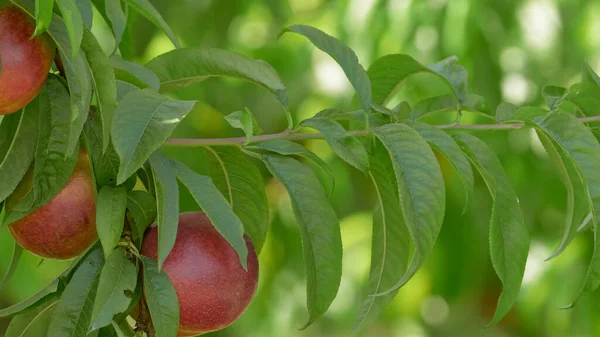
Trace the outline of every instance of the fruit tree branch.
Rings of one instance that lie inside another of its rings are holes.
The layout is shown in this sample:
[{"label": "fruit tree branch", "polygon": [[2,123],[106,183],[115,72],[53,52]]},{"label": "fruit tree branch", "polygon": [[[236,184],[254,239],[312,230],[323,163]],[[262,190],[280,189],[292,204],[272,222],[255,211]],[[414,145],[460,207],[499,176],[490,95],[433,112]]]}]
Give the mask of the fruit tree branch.
[{"label": "fruit tree branch", "polygon": [[[217,146],[243,146],[247,141],[246,137],[233,137],[231,138],[171,138],[166,141],[165,145],[171,146],[188,147]],[[452,124],[435,125],[436,128],[447,130],[461,130],[484,131],[507,130],[519,129],[525,127],[525,123],[491,124],[466,124],[450,123]],[[279,133],[262,135],[252,137],[250,143],[256,143],[273,139],[280,139],[296,141],[314,139],[323,139],[322,133],[296,133],[289,129]],[[600,121],[600,116],[578,118],[581,122],[586,123]],[[358,136],[370,134],[368,130],[358,130],[354,131],[349,131],[349,134]]]}]

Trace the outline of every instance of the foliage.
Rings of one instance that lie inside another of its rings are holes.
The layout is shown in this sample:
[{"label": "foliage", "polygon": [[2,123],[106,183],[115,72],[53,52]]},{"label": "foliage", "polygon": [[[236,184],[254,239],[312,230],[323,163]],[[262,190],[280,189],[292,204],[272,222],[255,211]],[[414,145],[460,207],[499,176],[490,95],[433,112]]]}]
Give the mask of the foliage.
[{"label": "foliage", "polygon": [[[147,0],[56,1],[13,0],[14,4],[36,19],[36,35],[48,33],[56,44],[65,70],[57,67],[36,99],[20,111],[0,120],[0,203],[8,199],[32,165],[33,184],[23,200],[13,207],[1,204],[3,228],[52,200],[64,188],[75,166],[78,145],[83,144],[90,156],[96,185],[99,241],[77,260],[62,275],[31,298],[0,311],[0,317],[13,317],[5,336],[20,336],[43,316],[49,316],[48,336],[133,335],[126,318],[141,299],[133,294],[143,287],[143,300],[158,337],[176,337],[179,314],[175,291],[161,268],[175,243],[182,185],[238,254],[245,268],[247,251],[243,236],[247,232],[260,252],[266,240],[269,222],[269,206],[261,169],[265,168],[287,190],[300,235],[305,268],[308,317],[304,329],[323,316],[337,296],[342,278],[343,253],[340,223],[330,197],[335,185],[333,169],[300,142],[311,139],[324,139],[337,157],[371,179],[378,196],[374,208],[371,265],[367,293],[355,326],[357,333],[384,310],[401,288],[412,279],[430,255],[441,231],[446,211],[446,184],[440,162],[447,161],[458,176],[465,194],[465,210],[475,203],[473,166],[488,187],[492,200],[489,233],[491,263],[503,286],[491,325],[499,323],[517,301],[530,246],[530,236],[517,194],[497,155],[482,139],[463,131],[535,129],[567,186],[569,211],[562,241],[552,257],[559,255],[585,226],[579,226],[589,211],[594,239],[594,250],[581,291],[590,292],[600,287],[600,237],[596,234],[600,194],[600,136],[589,124],[599,120],[595,104],[600,86],[597,74],[587,65],[583,81],[567,89],[548,85],[542,92],[548,108],[520,107],[503,102],[493,115],[484,97],[468,92],[467,72],[455,56],[426,66],[407,54],[391,54],[376,60],[365,70],[354,51],[343,42],[311,26],[293,25],[282,31],[300,34],[338,63],[356,92],[356,110],[325,109],[295,124],[289,109],[287,88],[273,66],[229,50],[212,48],[180,48],[180,42],[159,12]],[[198,105],[196,100],[173,100],[168,92],[193,85],[212,77],[228,77],[247,81],[267,90],[282,107],[289,127],[279,133],[264,133],[251,109],[238,110],[224,117],[231,126],[243,130],[245,137],[204,139],[170,138],[176,127]],[[161,28],[177,49],[156,57],[144,65],[130,61],[131,39],[126,37],[130,14],[135,12]],[[410,105],[404,100],[392,106],[392,98],[407,79],[423,72],[447,86],[447,92]],[[91,29],[92,5],[111,28],[116,42],[111,55],[105,54]],[[164,154],[172,147],[184,147],[191,155],[201,153],[211,167],[205,175]],[[159,234],[158,263],[139,254],[145,228],[156,221]],[[9,278],[21,256],[21,247],[15,245],[9,271],[0,284]],[[463,123],[467,111],[488,121],[484,124]],[[445,124],[427,123],[432,114],[444,114],[452,122]],[[136,329],[149,332],[148,324],[138,324]],[[305,128],[315,129],[318,133],[300,132]]]}]

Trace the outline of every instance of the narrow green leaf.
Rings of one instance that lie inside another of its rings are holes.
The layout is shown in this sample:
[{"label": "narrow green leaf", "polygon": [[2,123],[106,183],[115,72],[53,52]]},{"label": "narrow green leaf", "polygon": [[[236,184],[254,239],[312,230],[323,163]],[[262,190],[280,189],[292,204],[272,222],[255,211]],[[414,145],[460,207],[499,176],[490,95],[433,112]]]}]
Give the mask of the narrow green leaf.
[{"label": "narrow green leaf", "polygon": [[479,172],[488,187],[493,200],[492,212],[490,224],[490,253],[493,266],[503,285],[503,290],[498,302],[495,314],[488,326],[496,324],[505,316],[516,302],[524,273],[530,243],[528,230],[524,222],[518,199],[505,172],[499,159],[494,153],[483,141],[469,134],[458,134],[455,138],[471,162]]},{"label": "narrow green leaf", "polygon": [[206,158],[209,176],[220,191],[230,203],[233,210],[243,224],[245,231],[252,241],[257,252],[260,253],[267,234],[269,221],[269,207],[262,176],[256,166],[246,158],[239,148],[232,147],[215,147],[206,149],[209,154]]},{"label": "narrow green leaf", "polygon": [[30,336],[30,328],[34,327],[42,320],[49,318],[53,311],[56,305],[56,299],[52,300],[42,306],[37,307],[25,313],[13,317],[4,335],[6,337],[25,337]]},{"label": "narrow green leaf", "polygon": [[567,211],[564,232],[560,243],[553,253],[547,260],[549,260],[561,254],[578,232],[578,227],[589,212],[589,205],[587,200],[585,188],[575,166],[563,149],[559,147],[545,134],[538,131],[537,133],[539,138],[551,160],[555,165],[560,174],[560,177],[567,191]]},{"label": "narrow green leaf", "polygon": [[225,116],[225,118],[230,125],[235,128],[243,130],[246,136],[246,144],[251,142],[253,136],[262,133],[262,131],[258,125],[254,116],[250,110],[246,108],[246,109],[234,112],[230,114]]},{"label": "narrow green leaf", "polygon": [[199,174],[195,172],[182,163],[172,160],[171,162],[178,178],[186,187],[190,192],[197,203],[203,210],[215,228],[228,242],[233,247],[237,253],[242,266],[247,270],[247,255],[248,255],[246,243],[243,237],[244,233],[244,226],[240,219],[234,212],[231,206],[210,178]]},{"label": "narrow green leaf", "polygon": [[114,72],[109,59],[103,51],[97,40],[89,30],[85,29],[81,46],[90,68],[91,72],[93,85],[96,97],[98,111],[101,115],[101,119],[103,128],[103,152],[107,151],[110,139],[111,123],[113,118],[113,114],[117,104],[117,91]]},{"label": "narrow green leaf", "polygon": [[136,246],[140,247],[146,228],[155,221],[157,216],[157,203],[155,198],[149,193],[144,191],[134,190],[127,193],[127,209],[128,211],[127,216],[133,231],[133,238]]},{"label": "narrow green leaf", "polygon": [[170,135],[178,123],[192,110],[197,101],[181,101],[171,100],[149,89],[144,89],[129,94],[120,102],[115,111],[112,126],[112,139],[114,147],[120,158],[120,164],[117,182],[119,185],[139,169],[153,152],[159,148]]},{"label": "narrow green leaf", "polygon": [[39,98],[36,98],[28,105],[20,111],[5,117],[0,125],[0,182],[0,201],[5,200],[15,189],[28,170],[34,158],[37,141],[40,109]]},{"label": "narrow green leaf", "polygon": [[600,237],[597,232],[597,222],[600,215],[600,145],[590,130],[579,120],[571,114],[560,110],[556,110],[543,117],[538,117],[528,122],[538,131],[544,133],[562,149],[574,166],[583,182],[586,196],[592,215],[592,223],[594,230],[594,250],[582,291],[590,292],[597,289],[600,284]]},{"label": "narrow green leaf", "polygon": [[98,247],[91,252],[83,261],[74,273],[73,277],[65,289],[53,313],[48,330],[48,337],[86,337],[91,321],[91,314],[93,309],[101,268],[104,261],[103,259],[102,250]]},{"label": "narrow green leaf", "polygon": [[112,326],[116,333],[116,337],[135,337],[135,333],[133,330],[129,325],[126,320],[121,321],[123,322],[117,323],[114,321],[112,322]]},{"label": "narrow green leaf", "polygon": [[[335,176],[331,168],[317,155],[305,147],[292,141],[280,139],[272,139],[256,144],[253,148],[258,148],[264,150],[287,156],[290,155],[294,155],[306,158],[310,160],[326,173],[330,181],[330,186],[328,195],[331,196],[335,187]],[[252,149],[253,147],[248,147],[248,149]]]},{"label": "narrow green leaf", "polygon": [[154,72],[150,69],[134,62],[126,61],[122,59],[117,55],[113,55],[110,59],[112,67],[115,69],[115,75],[121,80],[134,85],[140,88],[152,88],[154,91],[158,91],[161,85],[160,80]]},{"label": "narrow green leaf", "polygon": [[53,14],[54,0],[35,0],[35,13],[36,27],[33,36],[39,36],[46,32],[51,22]]},{"label": "narrow green leaf", "polygon": [[59,7],[66,26],[69,37],[71,43],[72,53],[71,52],[72,57],[75,57],[79,51],[79,50],[83,35],[83,21],[75,0],[56,0]]},{"label": "narrow green leaf", "polygon": [[180,48],[181,46],[176,36],[173,32],[169,26],[159,13],[148,0],[124,0],[128,5],[154,24],[163,30],[172,42],[176,48]]},{"label": "narrow green leaf", "polygon": [[92,29],[93,21],[93,11],[92,2],[89,0],[75,0],[76,2],[77,7],[81,15],[82,20],[86,28],[90,30]]},{"label": "narrow green leaf", "polygon": [[211,48],[182,48],[160,55],[149,62],[146,66],[160,77],[160,88],[163,92],[190,85],[217,76],[234,77],[252,82],[265,88],[274,94],[283,105],[287,106],[288,100],[285,86],[274,68],[267,63],[227,50]]},{"label": "narrow green leaf", "polygon": [[114,149],[111,141],[109,139],[109,145],[105,152],[103,152],[103,144],[104,140],[103,129],[102,116],[98,114],[95,114],[89,118],[84,127],[84,132],[87,141],[89,154],[97,185],[102,186],[110,185],[111,186],[116,186],[117,176],[120,162],[118,155]]},{"label": "narrow green leaf", "polygon": [[156,336],[165,337],[176,337],[178,332],[179,322],[179,304],[176,292],[172,284],[167,275],[163,272],[159,272],[155,261],[147,257],[142,256],[144,275],[143,279],[144,285],[144,294],[156,333]]},{"label": "narrow green leaf", "polygon": [[126,25],[126,17],[121,5],[121,0],[106,0],[105,3],[106,15],[111,24],[115,39],[115,45],[112,53],[114,54],[118,48],[122,40],[125,31]]},{"label": "narrow green leaf", "polygon": [[[377,206],[373,214],[373,228],[371,262],[369,280],[366,290],[368,294],[376,294],[393,287],[403,275],[407,268],[411,251],[410,235],[405,223],[399,201],[396,179],[393,172],[393,167],[389,156],[380,145],[374,152],[370,159],[371,169],[369,173],[377,194]],[[359,316],[354,326],[354,333],[358,333],[377,317],[396,295],[399,289],[384,296],[368,296],[363,303]]]},{"label": "narrow green leaf", "polygon": [[125,217],[125,212],[127,200],[127,190],[123,187],[112,187],[107,185],[102,187],[98,193],[96,205],[96,223],[99,239],[102,244],[105,258],[109,258],[117,244],[120,239],[123,230]]},{"label": "narrow green leaf", "polygon": [[106,261],[102,268],[99,280],[97,293],[91,317],[91,325],[90,332],[112,324],[113,316],[126,311],[130,304],[131,298],[126,294],[133,294],[137,283],[137,268],[135,264],[127,258],[124,248],[120,248],[113,251]]},{"label": "narrow green leaf", "polygon": [[368,159],[368,155],[362,143],[356,138],[348,133],[337,121],[327,118],[311,118],[300,123],[301,125],[310,127],[320,131],[332,149],[341,159],[363,172],[367,172],[369,163]]},{"label": "narrow green leaf", "polygon": [[367,73],[372,85],[372,90],[373,102],[384,105],[390,100],[400,85],[409,77],[415,74],[422,73],[430,73],[435,75],[448,84],[459,103],[467,92],[463,92],[466,87],[466,73],[462,67],[455,65],[456,60],[452,58],[444,60],[430,68],[423,65],[418,62],[409,55],[401,54],[390,54],[382,57],[376,60],[369,68]]},{"label": "narrow green leaf", "polygon": [[448,160],[448,161],[457,173],[465,191],[465,206],[463,212],[466,212],[470,204],[472,196],[474,192],[474,179],[472,169],[468,160],[461,150],[457,143],[446,133],[428,124],[416,122],[407,122],[407,124],[417,131],[430,145],[434,149]]},{"label": "narrow green leaf", "polygon": [[318,180],[310,169],[291,157],[286,157],[274,154],[267,154],[262,156],[263,161],[269,170],[287,189],[290,197],[295,217],[298,224],[302,240],[307,282],[307,305],[309,313],[309,318],[303,328],[308,327],[325,313],[336,296],[340,285],[342,268],[342,247],[339,223],[337,216]]},{"label": "narrow green leaf", "polygon": [[390,155],[396,177],[400,199],[400,203],[408,229],[415,244],[415,252],[409,267],[404,275],[395,286],[377,295],[386,295],[399,288],[409,281],[423,263],[432,250],[441,229],[445,208],[445,185],[437,159],[425,139],[415,130],[406,125],[400,124],[390,124],[376,129],[372,131],[385,147]]},{"label": "narrow green leaf", "polygon": [[15,241],[14,244],[13,251],[8,269],[0,281],[0,290],[3,288],[7,281],[11,278],[15,271],[23,252],[23,248]]},{"label": "narrow green leaf", "polygon": [[[584,116],[595,116],[600,115],[600,87],[594,83],[584,82],[572,85],[565,96],[564,100],[572,103],[577,107],[577,112]],[[564,104],[560,107],[564,106]]]},{"label": "narrow green leaf", "polygon": [[[354,51],[338,39],[333,37],[314,27],[303,25],[293,25],[286,28],[283,33],[290,31],[303,35],[309,39],[316,47],[330,55],[341,67],[352,85],[356,91],[358,96],[365,111],[370,111],[372,104],[371,82],[367,73],[359,61]],[[381,103],[376,101],[374,103]]]},{"label": "narrow green leaf", "polygon": [[154,176],[154,184],[156,188],[157,217],[158,233],[158,266],[159,270],[173,247],[176,239],[179,217],[179,190],[175,173],[171,160],[158,151],[156,151],[150,156],[149,161],[151,165]]}]

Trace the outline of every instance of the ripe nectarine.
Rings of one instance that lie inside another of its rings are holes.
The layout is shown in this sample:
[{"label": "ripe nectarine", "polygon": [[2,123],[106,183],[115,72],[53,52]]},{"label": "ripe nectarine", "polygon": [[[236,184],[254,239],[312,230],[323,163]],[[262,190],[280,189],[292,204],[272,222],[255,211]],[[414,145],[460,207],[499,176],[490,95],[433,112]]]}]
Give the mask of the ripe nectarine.
[{"label": "ripe nectarine", "polygon": [[1,64],[0,81],[0,115],[10,114],[19,110],[33,100],[43,87],[55,53],[55,48],[53,43],[46,34],[30,39],[35,30],[35,25],[32,19],[25,13],[13,6],[0,8],[0,60]]},{"label": "ripe nectarine", "polygon": [[[79,154],[77,165],[72,176],[67,184],[54,199],[27,216],[9,225],[9,230],[16,241],[25,249],[35,254],[46,258],[61,259],[67,259],[75,257],[83,252],[97,239],[96,222],[96,211],[94,190],[89,159],[82,149]],[[28,189],[22,186],[31,185],[32,174],[30,170],[17,189],[7,200],[7,208],[11,209],[11,205],[15,205]]]},{"label": "ripe nectarine", "polygon": [[[258,279],[258,259],[253,245],[249,238],[245,236],[248,253],[247,263],[248,271],[244,270],[234,249],[216,230],[206,215],[199,212],[188,212],[180,215],[176,242],[170,254],[163,265],[163,269],[171,281],[177,294],[180,306],[179,337],[193,336],[225,328],[235,321],[249,305],[256,290]],[[158,231],[157,227],[150,227],[146,232],[141,254],[157,260]]]}]

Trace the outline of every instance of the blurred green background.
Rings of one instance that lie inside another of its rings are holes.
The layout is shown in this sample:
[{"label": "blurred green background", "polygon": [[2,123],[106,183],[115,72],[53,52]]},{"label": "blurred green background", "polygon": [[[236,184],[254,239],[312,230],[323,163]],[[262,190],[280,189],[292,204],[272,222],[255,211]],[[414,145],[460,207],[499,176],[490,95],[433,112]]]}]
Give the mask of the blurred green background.
[{"label": "blurred green background", "polygon": [[[282,28],[293,23],[311,24],[343,40],[355,50],[365,68],[382,54],[407,53],[425,64],[456,54],[469,72],[469,91],[486,96],[493,111],[500,101],[538,105],[543,103],[540,92],[544,85],[568,86],[578,81],[583,62],[588,61],[597,71],[600,67],[600,1],[566,0],[343,0],[152,0],[186,46],[222,47],[270,62],[280,74],[289,90],[290,106],[296,122],[328,107],[350,109],[353,92],[343,73],[329,57],[310,45],[304,38],[289,34],[277,39]],[[483,331],[492,314],[501,288],[489,261],[487,232],[491,201],[483,182],[478,179],[472,208],[463,216],[463,194],[460,183],[447,163],[441,162],[446,179],[448,202],[444,226],[434,251],[422,270],[402,289],[392,304],[361,336],[406,337],[534,336],[567,337],[600,336],[600,304],[595,293],[584,295],[573,310],[557,309],[570,303],[579,289],[590,255],[591,232],[580,235],[560,257],[544,263],[559,241],[565,216],[566,193],[536,136],[529,130],[478,133],[499,155],[518,194],[533,239],[522,291],[515,309],[497,326]],[[351,336],[352,325],[364,297],[370,258],[371,212],[375,195],[367,177],[335,158],[324,141],[312,141],[305,144],[328,162],[337,174],[337,189],[331,199],[341,220],[344,249],[344,273],[339,295],[324,318],[303,332],[296,330],[306,321],[304,273],[300,239],[287,195],[281,185],[264,173],[271,208],[270,232],[261,259],[261,277],[257,296],[243,317],[229,328],[210,336],[280,337],[285,336]],[[284,113],[274,98],[264,89],[236,80],[212,79],[174,93],[175,98],[200,100],[195,109],[177,129],[174,137],[217,137],[241,135],[226,124],[223,115],[247,107],[253,111],[266,134],[285,129]],[[0,292],[0,307],[5,307],[34,293],[54,278],[69,262],[44,261],[26,253],[9,285]],[[143,63],[173,47],[165,36],[141,17],[134,26],[135,60]],[[436,94],[442,86],[432,77],[425,75],[411,78],[399,95],[412,103]],[[168,148],[167,153],[202,171],[203,155],[202,151]],[[0,232],[0,276],[7,269],[13,242],[7,230]],[[107,51],[113,46],[107,25],[96,15],[94,31]],[[182,212],[196,207],[188,195],[183,193]],[[0,336],[9,322],[0,320]]]}]

